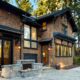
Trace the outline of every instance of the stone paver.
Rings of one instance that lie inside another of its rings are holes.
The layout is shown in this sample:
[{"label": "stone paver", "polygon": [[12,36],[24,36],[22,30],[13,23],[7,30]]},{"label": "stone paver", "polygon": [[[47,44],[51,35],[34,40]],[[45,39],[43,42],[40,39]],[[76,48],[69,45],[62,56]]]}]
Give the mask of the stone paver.
[{"label": "stone paver", "polygon": [[42,71],[43,72],[39,74],[39,75],[31,77],[23,77],[25,78],[19,77],[8,79],[0,78],[0,80],[80,80],[80,67],[76,67],[78,68],[74,68],[69,70],[57,70],[53,69]]}]

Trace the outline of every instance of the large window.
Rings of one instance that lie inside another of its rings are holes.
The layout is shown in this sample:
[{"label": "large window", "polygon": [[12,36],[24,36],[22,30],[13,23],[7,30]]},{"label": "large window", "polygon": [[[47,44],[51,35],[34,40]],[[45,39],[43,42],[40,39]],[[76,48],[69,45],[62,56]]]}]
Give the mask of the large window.
[{"label": "large window", "polygon": [[65,41],[61,41],[61,45],[60,42],[57,40],[56,42],[58,41],[58,43],[56,43],[55,44],[55,56],[64,57],[68,57],[72,56],[72,43],[67,42]]},{"label": "large window", "polygon": [[27,48],[37,48],[38,44],[37,43],[37,31],[35,27],[31,27],[27,25],[24,25],[24,47]]}]

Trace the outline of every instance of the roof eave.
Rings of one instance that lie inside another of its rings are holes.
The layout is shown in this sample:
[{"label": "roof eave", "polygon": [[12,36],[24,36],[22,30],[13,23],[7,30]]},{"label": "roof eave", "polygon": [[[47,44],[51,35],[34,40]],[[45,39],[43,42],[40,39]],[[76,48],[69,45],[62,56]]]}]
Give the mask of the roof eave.
[{"label": "roof eave", "polygon": [[4,1],[0,1],[0,8],[4,9],[12,13],[17,15],[22,16],[22,14],[24,14],[28,16],[31,16],[31,14],[29,14],[29,13],[22,10],[8,3]]}]

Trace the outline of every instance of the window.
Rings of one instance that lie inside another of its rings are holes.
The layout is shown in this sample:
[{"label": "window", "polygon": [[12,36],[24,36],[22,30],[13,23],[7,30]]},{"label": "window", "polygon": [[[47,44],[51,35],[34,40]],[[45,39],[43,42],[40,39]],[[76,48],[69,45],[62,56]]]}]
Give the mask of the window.
[{"label": "window", "polygon": [[24,25],[24,47],[27,48],[37,48],[38,43],[37,42],[37,29],[35,27],[31,27],[27,25]]},{"label": "window", "polygon": [[67,26],[64,24],[62,24],[62,30],[65,35],[67,34]]},{"label": "window", "polygon": [[36,48],[37,47],[37,43],[35,42],[31,42],[31,46],[32,48]]},{"label": "window", "polygon": [[24,25],[24,39],[30,39],[30,26],[26,25]]},{"label": "window", "polygon": [[59,56],[60,55],[59,51],[60,53],[59,48],[61,46],[58,45],[56,45],[56,56]]},{"label": "window", "polygon": [[42,25],[42,29],[43,31],[47,30],[47,26],[46,22],[43,22]]},{"label": "window", "polygon": [[30,41],[24,40],[24,47],[30,48]]},{"label": "window", "polygon": [[[72,43],[64,41],[60,41],[63,42],[61,44],[55,43],[55,55],[59,57],[68,57],[72,56]],[[64,44],[63,45],[63,43],[64,43]]]},{"label": "window", "polygon": [[32,29],[31,33],[32,37],[30,38],[33,40],[37,40],[37,39],[36,35],[37,36],[36,32],[37,34],[36,28],[32,27],[31,31]]}]

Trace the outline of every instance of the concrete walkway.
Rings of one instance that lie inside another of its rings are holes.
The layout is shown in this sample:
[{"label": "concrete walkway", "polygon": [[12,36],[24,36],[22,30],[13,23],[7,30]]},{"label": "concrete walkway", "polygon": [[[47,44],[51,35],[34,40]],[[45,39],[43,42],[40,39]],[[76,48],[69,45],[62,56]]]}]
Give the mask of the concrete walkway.
[{"label": "concrete walkway", "polygon": [[74,68],[69,70],[57,70],[53,69],[45,70],[40,74],[38,76],[28,77],[23,77],[25,78],[21,77],[12,78],[10,79],[0,78],[0,80],[80,80],[80,67],[76,67],[78,68]]}]

